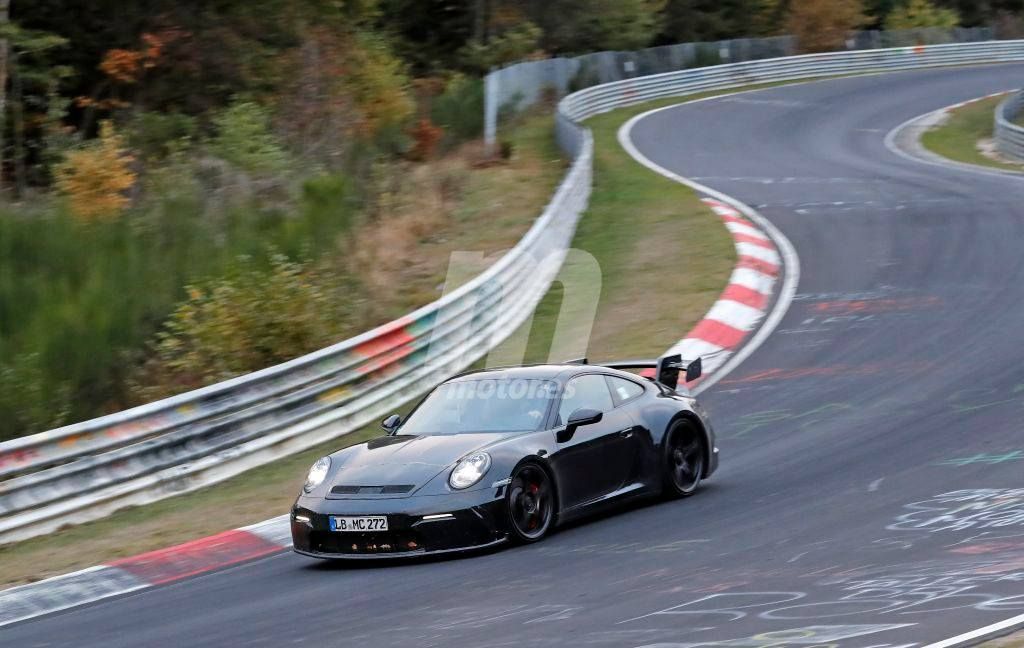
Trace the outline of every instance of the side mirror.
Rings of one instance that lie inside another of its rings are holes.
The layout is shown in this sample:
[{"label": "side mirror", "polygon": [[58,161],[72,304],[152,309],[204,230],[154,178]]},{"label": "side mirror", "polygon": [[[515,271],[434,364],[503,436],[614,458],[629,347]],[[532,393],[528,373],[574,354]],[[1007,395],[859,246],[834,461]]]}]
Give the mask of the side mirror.
[{"label": "side mirror", "polygon": [[600,422],[603,417],[603,413],[597,410],[585,408],[580,408],[571,413],[564,429],[559,431],[556,435],[556,439],[560,444],[570,440],[578,427],[594,424]]},{"label": "side mirror", "polygon": [[686,368],[685,379],[686,382],[691,382],[701,377],[702,373],[702,360],[699,356],[697,359],[689,363]]},{"label": "side mirror", "polygon": [[402,417],[397,414],[393,414],[385,418],[381,423],[381,427],[385,430],[388,435],[393,435],[402,422]]}]

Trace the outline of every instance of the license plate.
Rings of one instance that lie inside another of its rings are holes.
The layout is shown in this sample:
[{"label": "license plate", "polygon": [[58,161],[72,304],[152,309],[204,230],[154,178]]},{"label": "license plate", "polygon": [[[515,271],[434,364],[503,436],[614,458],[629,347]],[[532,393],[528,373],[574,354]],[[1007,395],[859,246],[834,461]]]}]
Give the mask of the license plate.
[{"label": "license plate", "polygon": [[330,529],[333,531],[346,532],[376,532],[388,530],[388,522],[386,516],[329,516]]}]

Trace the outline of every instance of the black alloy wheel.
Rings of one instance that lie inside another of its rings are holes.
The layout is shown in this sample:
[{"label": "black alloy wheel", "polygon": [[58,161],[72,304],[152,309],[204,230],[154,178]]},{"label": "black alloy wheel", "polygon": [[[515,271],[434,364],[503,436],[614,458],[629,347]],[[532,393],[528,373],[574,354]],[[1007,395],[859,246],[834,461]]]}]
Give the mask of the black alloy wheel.
[{"label": "black alloy wheel", "polygon": [[507,489],[506,497],[512,532],[517,540],[524,542],[536,542],[546,535],[553,522],[555,510],[554,488],[548,473],[537,464],[527,463],[517,468],[513,474]]},{"label": "black alloy wheel", "polygon": [[676,421],[668,432],[665,447],[665,491],[671,497],[685,497],[693,494],[699,487],[704,471],[705,453],[703,436],[689,421]]}]

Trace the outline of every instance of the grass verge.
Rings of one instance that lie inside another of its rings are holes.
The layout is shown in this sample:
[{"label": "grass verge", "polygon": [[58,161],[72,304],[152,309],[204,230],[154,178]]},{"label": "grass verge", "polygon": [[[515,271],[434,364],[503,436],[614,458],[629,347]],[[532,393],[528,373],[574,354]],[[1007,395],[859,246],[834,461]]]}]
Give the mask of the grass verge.
[{"label": "grass verge", "polygon": [[[654,357],[673,344],[707,312],[725,285],[736,258],[729,233],[690,189],[651,172],[632,159],[617,143],[618,128],[632,116],[660,106],[722,93],[669,98],[596,117],[589,122],[595,137],[594,188],[590,206],[580,223],[572,245],[592,255],[599,262],[603,279],[597,315],[586,352],[596,358]],[[95,522],[69,528],[51,536],[0,547],[0,587],[36,580],[249,524],[286,512],[299,489],[307,467],[321,455],[380,434],[373,424],[340,439],[247,472],[215,486],[124,511]],[[482,217],[507,217],[508,208],[536,217],[561,174],[540,180],[501,171],[492,181],[470,186],[460,214],[467,222]],[[557,283],[538,306],[534,318],[512,337],[527,336],[526,361],[566,360],[573,352],[552,347],[552,339],[564,295]],[[518,155],[536,155],[545,160],[556,154],[549,122],[529,121],[517,127],[512,135]],[[546,187],[541,201],[538,186]],[[751,89],[784,84],[765,84]]]},{"label": "grass verge", "polygon": [[992,149],[994,110],[1005,97],[1000,96],[975,101],[950,111],[945,121],[925,132],[921,138],[922,145],[934,153],[955,161],[987,167],[1020,172],[1024,170],[1024,164],[1017,164],[999,159],[983,151]]},{"label": "grass verge", "polygon": [[981,648],[1024,648],[1024,632],[1019,632],[1007,637],[991,641],[981,644]]},{"label": "grass verge", "polygon": [[602,283],[596,319],[586,349],[559,349],[551,346],[556,317],[564,296],[560,285],[550,291],[538,308],[527,351],[527,361],[559,361],[582,355],[598,359],[656,356],[678,341],[710,308],[725,285],[735,261],[735,250],[727,230],[691,189],[656,174],[633,160],[617,141],[618,130],[629,118],[658,106],[681,102],[680,97],[615,111],[589,120],[595,139],[594,187],[589,208],[581,220],[572,246],[593,256],[601,267]]}]

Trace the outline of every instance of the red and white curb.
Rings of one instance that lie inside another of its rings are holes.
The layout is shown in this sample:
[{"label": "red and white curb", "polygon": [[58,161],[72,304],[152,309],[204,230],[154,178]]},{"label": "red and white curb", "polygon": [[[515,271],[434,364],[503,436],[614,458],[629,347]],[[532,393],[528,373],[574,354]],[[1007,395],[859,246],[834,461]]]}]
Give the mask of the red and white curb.
[{"label": "red and white curb", "polygon": [[0,627],[21,621],[212,571],[279,552],[291,546],[288,514],[256,524],[228,531],[168,548],[150,552],[6,590],[0,592]]},{"label": "red and white curb", "polygon": [[[800,263],[794,247],[784,234],[751,207],[730,196],[675,173],[655,163],[636,148],[631,139],[631,131],[639,121],[653,114],[677,107],[673,104],[635,115],[618,130],[618,141],[625,151],[639,163],[660,175],[691,188],[705,196],[704,200],[723,221],[733,237],[738,259],[726,289],[702,321],[669,351],[689,360],[701,357],[705,375],[692,390],[694,394],[700,394],[730,373],[762,344],[780,323],[795,296],[800,277]],[[684,103],[695,103],[714,100],[719,97],[708,97]]]},{"label": "red and white curb", "polygon": [[687,336],[669,350],[687,359],[703,358],[704,371],[710,376],[723,366],[732,354],[766,316],[776,283],[782,271],[782,260],[775,244],[767,234],[733,207],[719,200],[708,198],[703,200],[721,218],[733,237],[738,259],[726,288],[712,308]]}]

